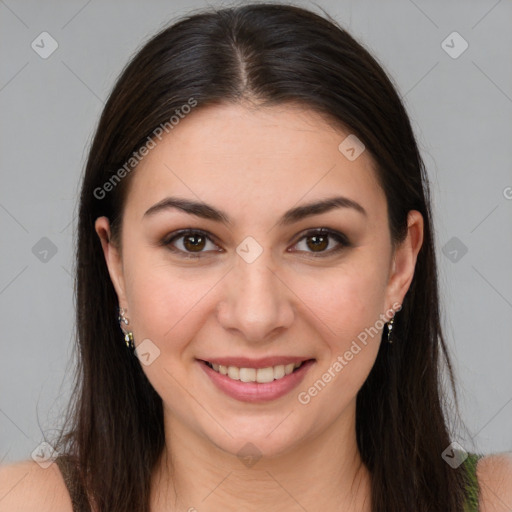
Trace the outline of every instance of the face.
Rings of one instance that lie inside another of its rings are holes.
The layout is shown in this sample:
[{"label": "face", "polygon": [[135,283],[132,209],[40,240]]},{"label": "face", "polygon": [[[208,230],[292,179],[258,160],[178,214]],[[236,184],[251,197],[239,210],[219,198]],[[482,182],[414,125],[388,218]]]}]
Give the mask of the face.
[{"label": "face", "polygon": [[[355,396],[369,374],[378,352],[384,322],[390,318],[390,308],[398,309],[412,279],[416,257],[422,241],[422,217],[417,211],[409,213],[409,230],[406,240],[394,250],[391,243],[385,196],[378,183],[368,151],[351,161],[337,147],[348,136],[312,111],[285,106],[258,109],[227,105],[198,109],[183,120],[153,148],[133,172],[125,206],[119,250],[110,240],[108,219],[100,217],[95,224],[121,307],[126,309],[136,344],[145,348],[144,372],[163,400],[167,421],[191,432],[226,452],[235,453],[248,441],[268,456],[282,453],[323,434],[338,423],[353,419]],[[204,204],[185,211],[170,199]],[[338,197],[329,208],[303,208]],[[307,361],[288,375],[291,363]],[[213,370],[204,361],[215,363]],[[255,379],[269,382],[242,382]]]}]

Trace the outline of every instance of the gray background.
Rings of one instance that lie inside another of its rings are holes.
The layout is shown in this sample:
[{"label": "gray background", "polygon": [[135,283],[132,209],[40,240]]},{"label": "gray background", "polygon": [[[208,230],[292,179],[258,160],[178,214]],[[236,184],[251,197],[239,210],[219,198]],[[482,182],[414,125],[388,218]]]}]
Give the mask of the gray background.
[{"label": "gray background", "polygon": [[[74,220],[79,180],[95,125],[114,80],[131,55],[156,31],[191,8],[206,7],[206,2],[164,1],[26,1],[0,0],[0,107],[2,121],[0,125],[0,314],[1,336],[0,379],[0,459],[3,463],[29,458],[32,451],[60,425],[60,412],[69,397],[73,357],[73,282],[71,278]],[[456,364],[463,419],[470,434],[453,437],[467,448],[489,452],[512,451],[512,168],[512,5],[510,1],[326,0],[316,2],[368,47],[390,73],[408,108],[431,179],[446,334]],[[59,43],[56,51],[44,60],[30,45],[45,30]],[[445,51],[460,52],[463,41],[446,37],[456,30],[470,46],[456,59]],[[320,11],[312,2],[295,2],[300,5]]]}]

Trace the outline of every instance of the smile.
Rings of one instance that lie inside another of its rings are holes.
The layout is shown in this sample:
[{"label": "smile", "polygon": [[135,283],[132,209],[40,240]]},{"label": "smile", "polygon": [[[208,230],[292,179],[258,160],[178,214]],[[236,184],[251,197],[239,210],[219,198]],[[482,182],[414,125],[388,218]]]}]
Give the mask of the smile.
[{"label": "smile", "polygon": [[[286,395],[296,388],[304,378],[309,370],[315,363],[316,359],[299,360],[294,362],[269,366],[267,361],[265,366],[258,363],[258,368],[243,366],[238,366],[216,363],[198,359],[197,362],[208,378],[207,380],[216,388],[225,395],[242,402],[259,403],[275,400]],[[229,363],[225,359],[223,363]]]},{"label": "smile", "polygon": [[208,362],[206,360],[206,364],[215,371],[234,380],[239,380],[243,382],[250,382],[267,383],[281,379],[287,375],[291,374],[295,370],[299,368],[303,363],[292,363],[284,365],[279,365],[262,368],[250,368],[231,366],[226,366]]}]

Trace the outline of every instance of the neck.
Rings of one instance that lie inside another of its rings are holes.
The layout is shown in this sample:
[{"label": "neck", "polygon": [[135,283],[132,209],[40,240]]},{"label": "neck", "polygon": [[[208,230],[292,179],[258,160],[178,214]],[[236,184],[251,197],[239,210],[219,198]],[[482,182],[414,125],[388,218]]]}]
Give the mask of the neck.
[{"label": "neck", "polygon": [[370,474],[361,459],[357,445],[355,429],[355,402],[352,409],[336,421],[326,430],[313,437],[303,440],[279,455],[272,457],[262,457],[256,461],[244,461],[235,454],[228,453],[189,429],[166,412],[166,445],[154,475],[151,510],[161,512],[179,511],[206,512],[222,510],[229,511],[259,511],[264,510],[290,512],[300,510],[344,511],[365,512],[370,510]]}]

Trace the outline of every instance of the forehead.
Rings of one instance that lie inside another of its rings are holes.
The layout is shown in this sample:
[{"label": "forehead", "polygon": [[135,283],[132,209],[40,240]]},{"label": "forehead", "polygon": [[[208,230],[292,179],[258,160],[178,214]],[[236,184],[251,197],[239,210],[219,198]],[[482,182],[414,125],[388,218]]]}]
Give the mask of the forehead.
[{"label": "forehead", "polygon": [[139,210],[146,209],[171,194],[215,204],[223,209],[244,209],[237,216],[276,214],[291,205],[339,194],[361,203],[368,211],[382,206],[384,198],[373,168],[373,160],[366,150],[354,160],[349,160],[338,147],[351,133],[338,128],[314,111],[294,106],[277,106],[261,108],[248,108],[244,106],[228,104],[199,108],[185,117],[149,151],[133,173],[126,207]]}]

